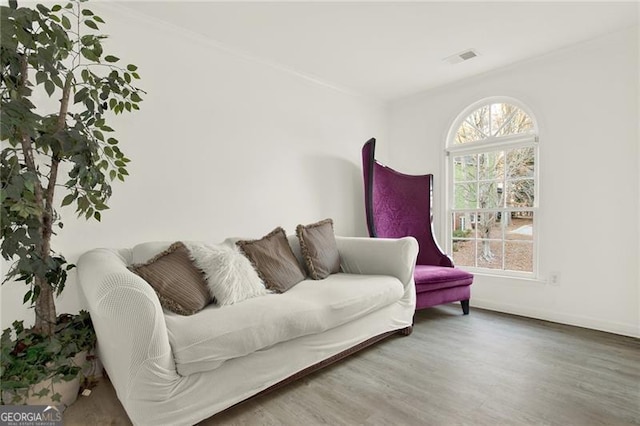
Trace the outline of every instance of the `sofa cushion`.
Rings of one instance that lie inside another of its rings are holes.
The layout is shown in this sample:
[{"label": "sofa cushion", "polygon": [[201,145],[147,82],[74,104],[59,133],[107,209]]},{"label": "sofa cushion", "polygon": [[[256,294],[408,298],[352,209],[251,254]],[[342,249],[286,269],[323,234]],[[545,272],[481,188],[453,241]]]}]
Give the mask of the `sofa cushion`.
[{"label": "sofa cushion", "polygon": [[281,293],[285,292],[297,284],[305,278],[305,274],[301,266],[298,262],[290,247],[284,230],[280,226],[259,240],[240,240],[236,244],[252,263],[256,270],[268,289]]},{"label": "sofa cushion", "polygon": [[473,280],[473,275],[458,268],[445,267],[428,265],[416,265],[414,275],[417,293],[452,287],[472,285]]},{"label": "sofa cushion", "polygon": [[320,280],[340,271],[340,258],[336,243],[333,226],[333,222],[330,218],[313,224],[304,226],[299,224],[296,229],[296,234],[298,238],[306,267],[310,277],[315,280]]},{"label": "sofa cushion", "polygon": [[145,263],[131,266],[131,270],[144,279],[156,292],[163,308],[182,315],[191,315],[203,309],[211,300],[204,275],[201,270],[195,266],[190,258],[188,248],[181,242],[177,242]]},{"label": "sofa cushion", "polygon": [[225,361],[247,355],[280,342],[311,334],[320,333],[354,320],[398,301],[404,294],[403,286],[399,279],[389,276],[365,275],[338,273],[330,276],[323,281],[305,280],[283,294],[272,294],[246,300],[237,304],[225,306],[210,305],[195,315],[187,318],[167,312],[165,319],[178,373],[184,376],[217,368]]}]

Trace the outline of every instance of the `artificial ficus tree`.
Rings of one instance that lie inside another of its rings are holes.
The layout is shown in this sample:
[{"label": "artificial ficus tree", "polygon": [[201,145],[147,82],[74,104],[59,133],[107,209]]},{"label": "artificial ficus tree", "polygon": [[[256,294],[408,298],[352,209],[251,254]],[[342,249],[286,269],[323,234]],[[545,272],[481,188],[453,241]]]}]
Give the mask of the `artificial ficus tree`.
[{"label": "artificial ficus tree", "polygon": [[75,205],[78,216],[99,221],[112,193],[112,181],[126,179],[129,160],[120,150],[107,122],[113,115],[138,110],[144,92],[133,84],[139,77],[135,64],[121,65],[118,57],[104,53],[103,42],[107,37],[98,32],[104,20],[85,7],[84,1],[72,1],[62,5],[27,7],[19,7],[15,1],[9,1],[8,6],[0,6],[1,54],[2,72],[0,86],[1,108],[0,122],[1,156],[0,228],[2,240],[0,250],[4,258],[14,262],[8,272],[3,283],[10,280],[23,281],[28,287],[23,301],[35,307],[35,330],[52,336],[57,317],[54,297],[64,289],[68,271],[74,266],[51,248],[51,238],[63,225],[56,209],[57,199],[62,206]]}]

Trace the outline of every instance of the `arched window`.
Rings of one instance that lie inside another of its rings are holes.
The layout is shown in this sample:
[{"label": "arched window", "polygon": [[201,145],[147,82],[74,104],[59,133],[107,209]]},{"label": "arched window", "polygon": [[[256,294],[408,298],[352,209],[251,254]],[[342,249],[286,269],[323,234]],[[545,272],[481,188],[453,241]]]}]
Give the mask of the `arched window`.
[{"label": "arched window", "polygon": [[496,98],[479,102],[468,107],[454,122],[450,130],[447,142],[448,201],[448,240],[447,248],[457,266],[503,274],[536,277],[537,271],[536,242],[537,238],[536,217],[538,206],[538,147],[537,126],[533,116],[524,105],[513,99]]}]

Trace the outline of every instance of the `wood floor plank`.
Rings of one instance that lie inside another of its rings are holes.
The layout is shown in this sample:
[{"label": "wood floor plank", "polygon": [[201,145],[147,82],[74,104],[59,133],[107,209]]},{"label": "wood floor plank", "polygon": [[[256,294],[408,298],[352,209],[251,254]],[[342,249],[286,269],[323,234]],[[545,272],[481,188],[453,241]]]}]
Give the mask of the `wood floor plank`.
[{"label": "wood floor plank", "polygon": [[[414,332],[408,337],[394,336],[331,366],[267,395],[252,400],[203,421],[201,425],[449,425],[640,425],[640,340],[601,332],[476,309],[468,316],[461,316],[459,305],[445,305],[416,313]],[[64,425],[126,425],[130,423],[109,382],[104,379],[89,397],[82,397],[64,412]]]}]

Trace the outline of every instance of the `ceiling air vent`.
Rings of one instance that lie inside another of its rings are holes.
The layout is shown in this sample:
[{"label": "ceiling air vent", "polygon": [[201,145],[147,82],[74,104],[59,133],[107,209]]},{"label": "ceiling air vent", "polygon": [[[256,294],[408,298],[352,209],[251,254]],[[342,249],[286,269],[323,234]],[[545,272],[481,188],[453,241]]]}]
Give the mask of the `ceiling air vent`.
[{"label": "ceiling air vent", "polygon": [[455,64],[469,60],[479,55],[474,49],[467,49],[467,50],[457,53],[448,57],[443,60],[451,64]]}]

